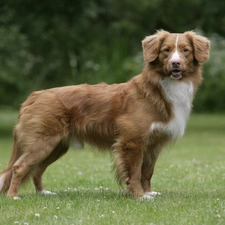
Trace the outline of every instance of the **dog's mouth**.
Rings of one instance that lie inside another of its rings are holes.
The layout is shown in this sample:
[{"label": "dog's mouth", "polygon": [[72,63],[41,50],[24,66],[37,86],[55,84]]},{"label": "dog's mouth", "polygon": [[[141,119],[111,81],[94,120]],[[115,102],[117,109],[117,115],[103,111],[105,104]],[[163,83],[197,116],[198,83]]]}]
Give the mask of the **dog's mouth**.
[{"label": "dog's mouth", "polygon": [[170,76],[172,79],[177,79],[175,80],[182,78],[183,74],[183,71],[178,69],[174,69],[173,71],[172,69]]}]

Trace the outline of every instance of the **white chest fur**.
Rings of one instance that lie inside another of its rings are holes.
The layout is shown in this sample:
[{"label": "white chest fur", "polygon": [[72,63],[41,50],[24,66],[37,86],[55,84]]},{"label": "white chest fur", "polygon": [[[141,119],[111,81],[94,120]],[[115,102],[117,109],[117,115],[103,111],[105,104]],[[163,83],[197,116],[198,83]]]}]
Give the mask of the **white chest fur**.
[{"label": "white chest fur", "polygon": [[171,136],[174,140],[183,136],[185,129],[187,120],[188,120],[191,109],[193,97],[193,84],[190,82],[186,83],[178,80],[174,80],[170,78],[163,79],[160,84],[163,90],[168,101],[172,104],[173,109],[173,118],[166,124],[158,122],[156,123],[151,124],[150,130],[152,131],[157,130],[164,132]]}]

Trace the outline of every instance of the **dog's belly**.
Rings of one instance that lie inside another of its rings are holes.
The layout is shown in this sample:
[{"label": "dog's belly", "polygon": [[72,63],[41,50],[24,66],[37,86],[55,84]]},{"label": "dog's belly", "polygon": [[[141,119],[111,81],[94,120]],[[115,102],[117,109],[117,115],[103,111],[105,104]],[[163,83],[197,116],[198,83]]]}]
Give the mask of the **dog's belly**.
[{"label": "dog's belly", "polygon": [[110,149],[114,143],[115,141],[115,135],[112,131],[104,132],[104,126],[99,125],[98,127],[93,127],[92,129],[88,129],[88,127],[87,127],[84,129],[79,129],[79,131],[77,130],[74,132],[72,132],[71,142],[71,146],[76,149],[83,148],[85,143],[94,147],[96,147],[100,149]]}]

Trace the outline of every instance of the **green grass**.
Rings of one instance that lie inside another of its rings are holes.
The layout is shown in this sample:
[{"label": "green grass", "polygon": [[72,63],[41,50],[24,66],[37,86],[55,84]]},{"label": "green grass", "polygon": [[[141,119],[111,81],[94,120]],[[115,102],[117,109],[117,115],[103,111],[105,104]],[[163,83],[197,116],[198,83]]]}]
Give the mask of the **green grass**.
[{"label": "green grass", "polygon": [[[96,154],[87,147],[82,150],[70,150],[65,156],[49,167],[43,178],[46,189],[58,192],[53,196],[41,196],[35,194],[33,186],[30,182],[27,186],[21,188],[19,193],[22,199],[18,201],[7,199],[4,194],[0,196],[0,225],[17,224],[61,224],[70,225],[74,224],[97,225],[115,224],[126,225],[136,224],[145,225],[202,225],[225,224],[225,115],[193,115],[190,120],[184,137],[163,151],[157,163],[152,183],[154,190],[162,192],[152,201],[139,201],[122,195],[122,191],[115,182],[111,167],[112,158],[108,155]],[[11,153],[12,137],[3,136],[0,140],[0,170],[5,166]],[[12,113],[12,122],[16,117]]]},{"label": "green grass", "polygon": [[17,111],[7,110],[0,110],[0,137],[6,137],[12,134],[13,127],[17,119],[18,113]]}]

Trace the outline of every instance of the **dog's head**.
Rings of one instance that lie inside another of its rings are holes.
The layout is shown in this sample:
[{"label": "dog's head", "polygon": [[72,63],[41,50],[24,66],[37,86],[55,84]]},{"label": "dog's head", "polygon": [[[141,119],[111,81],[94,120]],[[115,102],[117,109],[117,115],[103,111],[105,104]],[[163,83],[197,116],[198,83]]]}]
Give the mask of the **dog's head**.
[{"label": "dog's head", "polygon": [[180,34],[172,33],[167,32],[162,29],[155,34],[147,37],[142,41],[144,58],[147,63],[151,63],[155,68],[162,76],[166,76],[175,79],[180,79],[194,72],[196,67],[207,60],[209,56],[209,52],[210,44],[209,40],[202,36],[196,34],[195,32],[191,31]]}]

